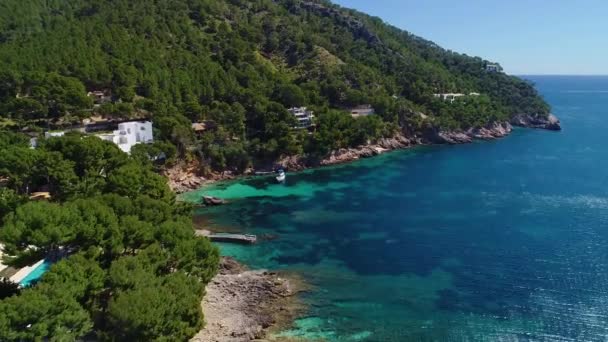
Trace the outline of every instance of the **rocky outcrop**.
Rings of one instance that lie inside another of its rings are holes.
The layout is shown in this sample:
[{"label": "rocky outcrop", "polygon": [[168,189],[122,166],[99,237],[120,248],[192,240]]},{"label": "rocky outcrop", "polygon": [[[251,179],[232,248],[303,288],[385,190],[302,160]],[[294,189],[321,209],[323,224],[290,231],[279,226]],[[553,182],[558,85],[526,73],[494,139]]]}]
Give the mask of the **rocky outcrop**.
[{"label": "rocky outcrop", "polygon": [[207,286],[205,298],[202,303],[206,325],[191,341],[202,342],[239,342],[263,339],[272,328],[288,325],[301,313],[304,307],[299,303],[295,295],[305,289],[300,280],[294,277],[281,276],[277,273],[262,271],[250,271],[230,257],[223,257],[220,264],[220,271]]},{"label": "rocky outcrop", "polygon": [[401,135],[399,135],[393,138],[386,138],[379,140],[376,144],[361,146],[356,148],[342,149],[333,152],[327,157],[318,163],[322,166],[339,164],[352,161],[359,159],[372,157],[388,151],[409,147],[413,144],[410,140]]},{"label": "rocky outcrop", "polygon": [[475,139],[484,140],[490,140],[504,137],[508,135],[512,132],[512,127],[510,123],[506,122],[496,122],[489,125],[483,127],[470,129],[467,132],[468,135]]},{"label": "rocky outcrop", "polygon": [[426,136],[430,143],[435,144],[461,144],[468,143],[472,142],[473,138],[464,132],[460,131],[436,131],[433,136]]},{"label": "rocky outcrop", "polygon": [[168,180],[169,187],[176,193],[182,193],[191,189],[195,189],[204,184],[207,180],[203,177],[197,174],[198,169],[196,164],[179,163],[171,168],[164,169],[162,173]]},{"label": "rocky outcrop", "polygon": [[481,127],[475,128],[471,128],[467,130],[461,130],[445,131],[434,129],[429,130],[423,134],[423,139],[425,143],[432,144],[458,144],[469,143],[476,139],[481,140],[490,140],[504,137],[510,134],[512,130],[512,126],[507,122],[494,122],[494,123]]},{"label": "rocky outcrop", "polygon": [[227,171],[216,173],[212,173],[206,176],[199,175],[200,165],[198,162],[187,163],[183,162],[177,164],[170,168],[165,169],[161,172],[168,180],[168,185],[174,192],[178,194],[197,189],[208,183],[221,180],[229,180],[235,178],[234,173]]},{"label": "rocky outcrop", "polygon": [[277,162],[290,171],[297,171],[313,167],[333,165],[349,162],[363,158],[366,158],[378,155],[388,151],[405,148],[415,145],[417,141],[409,139],[402,135],[398,135],[392,138],[384,138],[373,144],[365,145],[353,148],[343,148],[332,152],[326,157],[321,159],[301,156],[293,156],[285,157]]},{"label": "rocky outcrop", "polygon": [[544,116],[539,115],[535,116],[526,114],[521,114],[513,117],[511,121],[512,125],[523,127],[544,129],[557,131],[561,130],[561,124],[559,119],[555,115],[551,114]]}]

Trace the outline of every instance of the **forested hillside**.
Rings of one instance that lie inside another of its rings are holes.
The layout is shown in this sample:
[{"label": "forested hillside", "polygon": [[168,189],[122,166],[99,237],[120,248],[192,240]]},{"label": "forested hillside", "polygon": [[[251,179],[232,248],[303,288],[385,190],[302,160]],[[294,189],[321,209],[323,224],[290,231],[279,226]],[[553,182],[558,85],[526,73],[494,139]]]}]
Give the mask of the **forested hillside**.
[{"label": "forested hillside", "polygon": [[[284,154],[322,154],[337,148],[358,145],[393,133],[401,127],[416,129],[424,125],[450,129],[480,126],[518,114],[547,115],[549,108],[528,83],[500,72],[486,72],[487,61],[444,50],[432,43],[385,24],[381,20],[322,1],[308,0],[96,0],[5,0],[0,3],[0,112],[4,125],[33,126],[42,122],[67,123],[92,115],[92,104],[85,92],[93,90],[110,90],[114,101],[97,109],[103,115],[116,117],[151,116],[158,131],[157,136],[174,144],[180,153],[199,156],[214,168],[236,167],[242,169],[253,160],[273,160]],[[292,106],[306,106],[315,110],[316,126],[313,134],[293,130],[294,118],[285,110]],[[363,104],[372,104],[378,114],[354,120],[344,109]],[[189,124],[202,120],[212,121],[218,128],[199,137],[194,136]],[[480,93],[461,99],[454,104],[435,98],[433,93]]]}]

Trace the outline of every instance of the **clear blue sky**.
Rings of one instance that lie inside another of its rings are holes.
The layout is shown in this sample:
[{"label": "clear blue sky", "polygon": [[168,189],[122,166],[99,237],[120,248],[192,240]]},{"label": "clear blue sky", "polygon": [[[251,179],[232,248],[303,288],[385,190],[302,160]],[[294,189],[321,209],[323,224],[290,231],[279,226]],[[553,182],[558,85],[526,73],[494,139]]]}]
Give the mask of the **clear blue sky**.
[{"label": "clear blue sky", "polygon": [[445,48],[499,62],[509,74],[599,74],[608,75],[608,0],[464,0],[460,1],[448,0],[333,0],[337,4],[364,12],[381,18],[388,23],[432,41]]}]

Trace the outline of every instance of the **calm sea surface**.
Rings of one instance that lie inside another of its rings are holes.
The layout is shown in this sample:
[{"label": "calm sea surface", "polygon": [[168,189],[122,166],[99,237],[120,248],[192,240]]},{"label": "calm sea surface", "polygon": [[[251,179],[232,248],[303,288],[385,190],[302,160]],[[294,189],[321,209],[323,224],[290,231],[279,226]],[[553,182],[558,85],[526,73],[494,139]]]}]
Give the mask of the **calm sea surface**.
[{"label": "calm sea surface", "polygon": [[276,235],[276,239],[249,246],[220,245],[224,254],[234,256],[252,267],[301,272],[316,288],[303,296],[310,305],[309,314],[283,335],[343,341],[608,341],[608,77],[531,77],[563,122],[563,132],[518,129],[506,139],[459,146],[426,147],[397,152],[343,166],[289,174],[285,185],[277,185],[271,176],[222,185],[184,195],[188,199],[195,199],[204,193],[234,200],[230,205],[196,212],[212,227],[223,230]]}]

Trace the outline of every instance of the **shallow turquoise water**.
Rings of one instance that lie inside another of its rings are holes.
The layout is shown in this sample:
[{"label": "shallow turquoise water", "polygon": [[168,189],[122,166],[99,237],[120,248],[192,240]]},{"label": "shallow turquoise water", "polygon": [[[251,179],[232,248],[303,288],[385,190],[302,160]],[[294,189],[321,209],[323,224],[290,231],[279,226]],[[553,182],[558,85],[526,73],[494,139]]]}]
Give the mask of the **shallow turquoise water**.
[{"label": "shallow turquoise water", "polygon": [[42,276],[45,272],[49,270],[52,264],[49,261],[45,260],[28,274],[25,278],[21,280],[19,284],[23,287],[27,287],[38,281]]},{"label": "shallow turquoise water", "polygon": [[274,184],[272,176],[225,184],[184,195],[188,199],[196,199],[203,193],[231,199],[231,205],[197,211],[214,229],[273,235],[277,238],[251,246],[220,245],[224,254],[234,256],[253,267],[301,272],[316,288],[303,296],[310,305],[310,313],[282,334],[337,341],[608,341],[608,148],[605,142],[608,125],[608,77],[534,77],[538,87],[553,106],[564,127],[562,132],[519,129],[506,139],[460,146],[427,147],[392,153],[348,165],[288,175],[286,184]]}]

